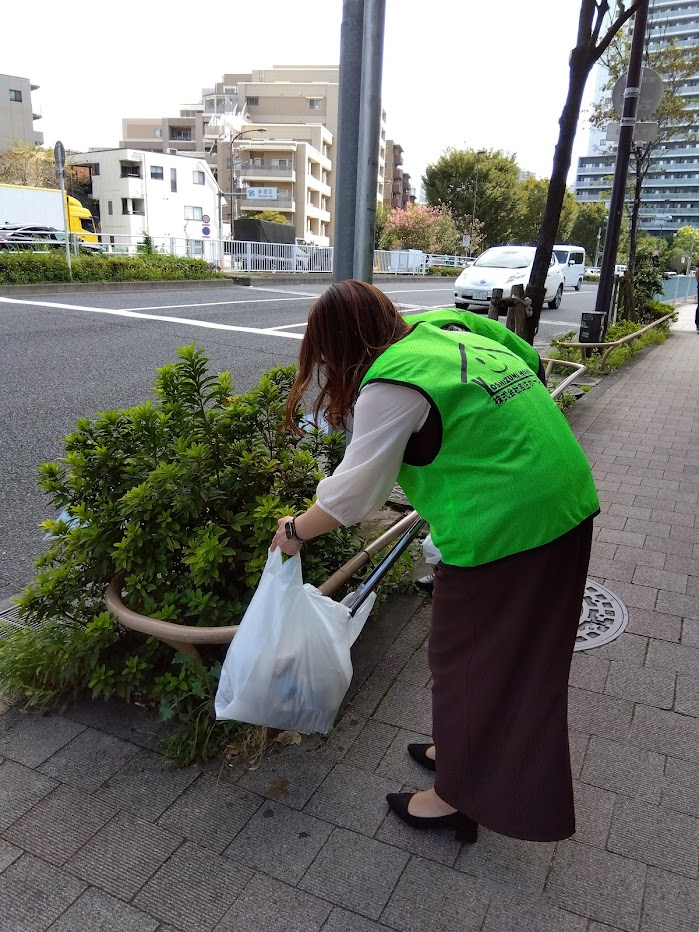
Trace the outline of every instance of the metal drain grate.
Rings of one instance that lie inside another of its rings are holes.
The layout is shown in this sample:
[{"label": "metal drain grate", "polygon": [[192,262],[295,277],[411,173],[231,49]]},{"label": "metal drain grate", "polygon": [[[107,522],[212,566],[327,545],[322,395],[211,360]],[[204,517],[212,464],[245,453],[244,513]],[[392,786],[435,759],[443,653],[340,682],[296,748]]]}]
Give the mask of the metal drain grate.
[{"label": "metal drain grate", "polygon": [[19,629],[30,628],[39,628],[41,623],[37,621],[27,621],[20,619],[18,606],[14,606],[1,612],[0,613],[0,639],[12,631]]},{"label": "metal drain grate", "polygon": [[587,650],[604,645],[616,639],[626,629],[628,622],[628,613],[625,606],[616,595],[599,583],[588,579],[586,585],[582,612],[579,624],[575,647],[575,651]]}]

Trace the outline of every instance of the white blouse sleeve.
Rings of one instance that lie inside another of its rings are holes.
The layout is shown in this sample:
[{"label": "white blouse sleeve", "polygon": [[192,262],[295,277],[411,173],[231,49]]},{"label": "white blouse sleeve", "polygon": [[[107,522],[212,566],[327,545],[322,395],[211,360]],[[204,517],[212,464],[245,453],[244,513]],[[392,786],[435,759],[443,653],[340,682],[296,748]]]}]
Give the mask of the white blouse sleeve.
[{"label": "white blouse sleeve", "polygon": [[407,443],[413,433],[421,428],[429,413],[429,402],[418,392],[405,386],[379,382],[368,385],[361,393],[355,406],[351,441],[348,446],[343,459],[333,474],[320,482],[317,489],[317,505],[345,526],[357,523],[386,501],[396,480]]}]

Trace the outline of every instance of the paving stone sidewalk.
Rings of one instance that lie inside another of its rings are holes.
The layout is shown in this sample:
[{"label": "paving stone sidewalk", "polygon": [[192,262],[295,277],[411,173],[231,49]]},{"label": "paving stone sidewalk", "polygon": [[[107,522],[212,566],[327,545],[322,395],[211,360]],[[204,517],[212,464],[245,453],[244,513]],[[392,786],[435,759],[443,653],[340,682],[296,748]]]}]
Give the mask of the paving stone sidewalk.
[{"label": "paving stone sidewalk", "polygon": [[426,657],[429,605],[415,596],[396,605],[391,622],[377,621],[372,651],[359,644],[360,685],[328,742],[309,741],[265,758],[258,769],[175,770],[157,754],[155,727],[135,710],[87,703],[63,715],[21,716],[13,708],[0,715],[0,932],[368,932],[381,929],[409,932],[698,932],[699,920],[699,344],[687,311],[665,345],[644,352],[575,405],[571,421],[593,465],[603,507],[596,525],[591,572],[627,604],[629,629],[614,643],[573,657],[569,715],[579,830],[573,838],[557,844],[520,843],[483,830],[476,846],[459,846],[450,834],[413,832],[386,811],[386,792],[428,786],[430,777],[407,757],[405,745],[430,733],[430,683]]}]

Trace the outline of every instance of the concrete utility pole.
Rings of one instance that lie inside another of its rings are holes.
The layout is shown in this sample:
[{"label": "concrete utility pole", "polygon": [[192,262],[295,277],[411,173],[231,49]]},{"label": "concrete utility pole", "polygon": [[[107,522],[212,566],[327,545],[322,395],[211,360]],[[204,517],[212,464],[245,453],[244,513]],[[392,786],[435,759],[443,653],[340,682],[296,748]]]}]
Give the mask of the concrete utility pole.
[{"label": "concrete utility pole", "polygon": [[376,224],[377,190],[382,105],[381,95],[385,15],[386,0],[365,0],[363,31],[362,69],[359,134],[354,255],[354,278],[371,283],[373,278],[375,228]]},{"label": "concrete utility pole", "polygon": [[624,100],[623,113],[621,119],[613,185],[595,311],[605,315],[603,322],[605,331],[609,315],[614,279],[614,270],[625,197],[629,162],[631,151],[639,97],[649,2],[644,0],[640,4],[634,16],[633,34]]},{"label": "concrete utility pole", "polygon": [[354,254],[360,107],[362,76],[362,50],[365,0],[343,0],[339,81],[337,149],[335,194],[333,281],[341,281],[352,277],[354,270]]}]

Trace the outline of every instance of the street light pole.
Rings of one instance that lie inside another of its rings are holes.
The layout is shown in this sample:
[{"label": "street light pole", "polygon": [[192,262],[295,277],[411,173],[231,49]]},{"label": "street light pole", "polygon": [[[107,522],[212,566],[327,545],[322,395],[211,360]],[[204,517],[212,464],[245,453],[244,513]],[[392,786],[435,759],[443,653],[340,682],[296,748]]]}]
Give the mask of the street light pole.
[{"label": "street light pole", "polygon": [[255,129],[242,131],[234,135],[230,131],[230,178],[231,200],[231,238],[233,235],[233,227],[234,223],[237,218],[237,200],[235,186],[235,168],[234,145],[237,140],[251,133],[259,133],[263,134],[268,131],[264,128]]},{"label": "street light pole", "polygon": [[473,202],[473,206],[471,228],[471,241],[469,251],[469,256],[472,255],[474,241],[475,227],[478,181],[480,157],[481,156],[486,154],[486,150],[478,150],[476,154],[476,165],[474,191]]}]

